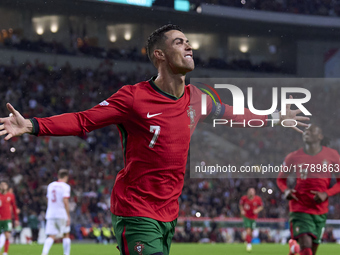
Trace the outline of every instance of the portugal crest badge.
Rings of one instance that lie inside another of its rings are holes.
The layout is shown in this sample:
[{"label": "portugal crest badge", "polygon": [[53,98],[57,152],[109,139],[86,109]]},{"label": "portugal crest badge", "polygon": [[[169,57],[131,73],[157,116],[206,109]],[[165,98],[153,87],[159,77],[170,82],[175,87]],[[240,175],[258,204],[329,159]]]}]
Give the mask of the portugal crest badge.
[{"label": "portugal crest badge", "polygon": [[134,247],[134,251],[135,251],[140,255],[144,255],[142,253],[144,249],[144,244],[143,244],[140,242],[136,242],[136,245]]},{"label": "portugal crest badge", "polygon": [[195,122],[195,115],[196,117],[195,109],[193,109],[193,106],[188,106],[189,109],[187,110],[187,114],[190,119],[190,123],[189,128],[192,128],[194,126]]}]

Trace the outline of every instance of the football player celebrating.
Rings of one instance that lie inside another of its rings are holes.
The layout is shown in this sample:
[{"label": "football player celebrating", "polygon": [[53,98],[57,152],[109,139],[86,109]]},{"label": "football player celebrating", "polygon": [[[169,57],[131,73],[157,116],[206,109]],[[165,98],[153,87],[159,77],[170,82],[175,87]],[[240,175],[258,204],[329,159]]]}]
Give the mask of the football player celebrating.
[{"label": "football player celebrating", "polygon": [[299,131],[295,125],[306,126],[302,121],[310,119],[303,116],[296,116],[301,110],[291,110],[288,104],[286,115],[277,114],[277,118],[273,116],[258,116],[245,109],[244,115],[233,115],[233,107],[225,104],[214,104],[212,97],[207,97],[207,115],[201,115],[201,100],[203,92],[194,86],[185,84],[185,75],[194,69],[194,62],[192,48],[186,36],[178,26],[168,24],[154,31],[148,39],[147,46],[148,57],[157,69],[158,75],[147,81],[143,81],[136,84],[123,86],[119,91],[93,108],[82,112],[70,113],[44,118],[25,119],[8,103],[7,107],[13,116],[5,118],[0,118],[0,135],[6,135],[5,140],[27,133],[43,136],[52,136],[83,135],[94,130],[113,124],[117,125],[120,133],[124,157],[124,167],[117,175],[111,196],[111,202],[112,222],[121,254],[168,255],[179,211],[178,199],[182,191],[191,135],[200,120],[221,118],[246,123],[253,118],[269,124],[268,119],[278,119],[280,124],[284,119],[287,126]]},{"label": "football player celebrating", "polygon": [[340,179],[338,174],[337,183],[329,189],[332,173],[339,174],[340,156],[336,150],[326,147],[326,140],[323,135],[321,128],[315,124],[311,124],[305,130],[302,135],[304,147],[289,154],[284,161],[284,165],[296,170],[296,184],[294,189],[287,188],[287,178],[290,173],[280,172],[277,181],[277,185],[289,201],[290,221],[291,235],[293,240],[290,242],[290,254],[298,253],[298,251],[295,240],[297,240],[301,249],[300,255],[315,255],[319,244],[320,244],[325,227],[326,219],[326,215],[328,211],[328,197],[332,196],[340,192]]}]

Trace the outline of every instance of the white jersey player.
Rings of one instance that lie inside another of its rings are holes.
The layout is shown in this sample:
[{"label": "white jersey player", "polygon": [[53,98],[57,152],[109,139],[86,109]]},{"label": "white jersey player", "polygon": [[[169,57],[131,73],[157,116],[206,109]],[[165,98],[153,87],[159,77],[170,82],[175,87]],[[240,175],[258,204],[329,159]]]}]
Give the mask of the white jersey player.
[{"label": "white jersey player", "polygon": [[46,216],[46,228],[45,230],[47,237],[44,244],[42,255],[47,255],[57,236],[63,235],[63,243],[64,255],[69,255],[70,251],[71,241],[69,237],[70,229],[70,216],[69,207],[70,187],[67,183],[68,179],[68,171],[65,169],[60,169],[58,173],[58,181],[53,182],[48,185],[47,192],[47,196],[48,202]]}]

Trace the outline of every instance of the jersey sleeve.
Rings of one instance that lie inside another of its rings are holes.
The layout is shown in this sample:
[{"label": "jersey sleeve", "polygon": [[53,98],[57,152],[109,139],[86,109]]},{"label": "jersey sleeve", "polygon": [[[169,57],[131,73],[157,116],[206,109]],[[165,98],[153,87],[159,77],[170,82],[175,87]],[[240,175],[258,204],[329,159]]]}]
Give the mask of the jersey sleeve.
[{"label": "jersey sleeve", "polygon": [[[330,188],[326,191],[326,192],[329,197],[337,194],[340,193],[340,173],[338,173],[337,172],[336,177],[337,182]],[[337,167],[339,170],[340,162],[340,156],[338,152],[334,150],[334,162],[333,162],[335,170]]]},{"label": "jersey sleeve", "polygon": [[71,190],[69,185],[65,185],[65,187],[63,191],[63,198],[69,198],[70,196],[70,192]]},{"label": "jersey sleeve", "polygon": [[263,201],[261,197],[259,195],[258,198],[259,206],[263,206]]},{"label": "jersey sleeve", "polygon": [[243,206],[244,204],[244,199],[245,201],[244,196],[242,196],[239,202],[239,205]]},{"label": "jersey sleeve", "polygon": [[15,197],[13,193],[12,197],[11,202],[12,211],[14,215],[15,219],[15,220],[19,220],[17,212],[17,208],[15,200]]},{"label": "jersey sleeve", "polygon": [[133,106],[133,94],[131,85],[126,85],[120,89],[117,93],[113,94],[111,97],[90,109],[85,111],[73,113],[69,113],[43,118],[32,118],[33,128],[33,134],[40,136],[46,135],[57,136],[67,136],[71,135],[78,136],[85,135],[85,133],[113,124],[122,124],[128,120],[128,116]]},{"label": "jersey sleeve", "polygon": [[[289,176],[290,172],[288,172],[280,171],[276,180],[277,185],[282,192],[283,192],[288,188],[287,183],[287,177]],[[284,166],[288,166],[292,164],[291,159],[291,154],[289,154],[285,159],[282,165]]]}]

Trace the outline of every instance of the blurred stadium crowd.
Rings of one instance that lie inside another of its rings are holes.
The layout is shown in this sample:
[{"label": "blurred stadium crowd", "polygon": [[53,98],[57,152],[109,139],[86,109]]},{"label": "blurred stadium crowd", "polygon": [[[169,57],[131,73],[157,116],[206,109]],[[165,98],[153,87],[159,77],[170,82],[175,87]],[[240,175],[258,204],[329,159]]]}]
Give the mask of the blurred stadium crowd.
[{"label": "blurred stadium crowd", "polygon": [[239,0],[241,1],[229,0],[191,0],[190,2],[198,6],[203,3],[228,6],[249,9],[258,10],[279,12],[301,14],[315,15],[328,16],[340,16],[340,0]]},{"label": "blurred stadium crowd", "polygon": [[[79,56],[84,56],[93,57],[101,59],[122,60],[126,60],[149,63],[149,60],[146,54],[146,49],[144,48],[140,50],[135,47],[128,49],[120,49],[112,48],[108,50],[102,47],[90,46],[85,32],[79,37],[75,36],[71,31],[69,37],[70,45],[65,45],[65,41],[64,43],[54,41],[50,42],[45,41],[41,38],[36,41],[29,40],[18,35],[12,30],[2,30],[2,37],[0,32],[0,47],[8,49],[46,53]],[[249,58],[239,59],[235,59],[228,61],[222,58],[210,58],[209,60],[205,61],[196,56],[194,58],[196,67],[211,68],[229,70],[238,70],[258,72],[265,72],[270,73],[274,72],[279,73],[282,71],[279,67],[269,62],[263,61],[259,63],[252,63]]]},{"label": "blurred stadium crowd", "polygon": [[[123,166],[123,162],[119,134],[115,126],[111,126],[92,132],[84,137],[60,140],[48,137],[37,137],[28,135],[5,142],[1,139],[0,156],[0,177],[9,179],[17,199],[17,205],[21,209],[20,218],[23,227],[28,226],[30,216],[35,215],[43,222],[46,205],[46,186],[56,179],[57,170],[63,167],[70,170],[70,183],[72,190],[70,205],[72,220],[72,233],[77,239],[86,236],[81,228],[90,228],[95,224],[111,223],[109,207],[110,192],[116,175]],[[114,73],[111,61],[105,61],[96,69],[73,69],[67,65],[61,68],[46,66],[38,62],[19,64],[14,61],[10,66],[0,66],[0,101],[4,103],[0,108],[0,116],[7,116],[8,112],[5,108],[5,102],[9,102],[26,117],[43,117],[66,112],[73,112],[88,109],[107,98],[125,84],[133,84],[144,79],[145,75],[138,72],[132,73]],[[260,213],[260,218],[286,218],[288,214],[287,204],[275,183],[275,179],[242,179],[238,178],[212,179],[197,179],[189,178],[189,171],[187,171],[184,188],[179,200],[180,204],[179,216],[195,216],[198,211],[203,217],[239,217],[238,201],[249,187],[255,187],[258,195],[262,197],[265,209]],[[246,130],[221,127],[220,131],[223,138],[249,152],[246,164],[254,165],[264,162],[279,166],[288,153],[302,146],[301,137],[292,131],[281,128]],[[320,114],[319,121],[329,122],[326,135],[333,137],[339,133],[334,121],[340,117],[340,106],[332,87],[314,87],[311,93],[332,104],[333,112],[326,116]],[[238,151],[226,155],[222,153],[225,161],[236,166],[245,164]],[[340,203],[336,203],[336,198],[331,198],[328,218],[333,218],[340,214]],[[315,114],[329,111],[329,105],[327,103],[320,105],[309,105],[308,109]],[[268,102],[268,95],[258,91],[257,102]],[[189,240],[194,241],[200,236],[194,234],[190,238],[176,235],[177,241]],[[334,140],[332,146],[340,150],[340,140]],[[203,156],[207,156],[212,148],[207,145]],[[272,190],[272,194],[260,191],[264,187]],[[288,143],[286,139],[287,131],[292,138]],[[199,127],[197,132],[202,132]]]}]

